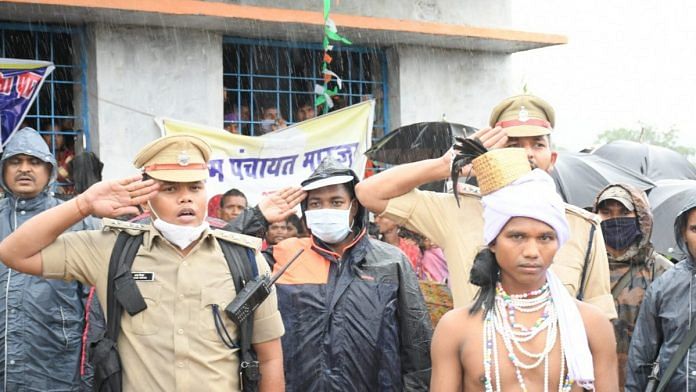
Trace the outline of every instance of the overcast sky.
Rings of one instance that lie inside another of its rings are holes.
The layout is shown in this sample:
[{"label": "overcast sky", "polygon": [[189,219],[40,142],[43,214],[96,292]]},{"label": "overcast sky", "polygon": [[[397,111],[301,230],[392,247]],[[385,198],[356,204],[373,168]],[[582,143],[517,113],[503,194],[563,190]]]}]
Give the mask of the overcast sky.
[{"label": "overcast sky", "polygon": [[557,1],[511,0],[515,28],[532,31],[564,34],[569,39],[566,45],[513,54],[514,78],[520,93],[525,82],[530,92],[547,100],[556,110],[556,129],[554,143],[569,150],[576,150],[592,145],[600,131],[619,127],[640,128],[640,122],[665,130],[673,126],[679,129],[684,144],[696,148],[696,2],[671,0],[609,1],[587,0],[578,2]]}]

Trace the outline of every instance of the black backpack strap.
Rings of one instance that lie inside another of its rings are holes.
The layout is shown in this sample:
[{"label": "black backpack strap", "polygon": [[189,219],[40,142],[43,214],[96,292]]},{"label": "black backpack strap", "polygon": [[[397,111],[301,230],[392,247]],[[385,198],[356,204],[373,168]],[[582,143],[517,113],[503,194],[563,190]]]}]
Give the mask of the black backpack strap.
[{"label": "black backpack strap", "polygon": [[[255,254],[253,250],[218,239],[221,248],[229,268],[235,287],[236,292],[239,293],[249,281],[258,275],[258,270],[256,265]],[[251,341],[253,333],[253,317],[248,317],[239,328],[240,344],[240,379],[242,391],[254,391],[258,389],[258,382],[260,378],[259,363],[251,345]]]},{"label": "black backpack strap", "polygon": [[673,356],[671,358],[665,371],[660,380],[656,390],[658,392],[664,391],[683,359],[696,338],[696,319],[691,320],[691,325],[687,334],[683,341],[681,342]]},{"label": "black backpack strap", "polygon": [[132,315],[144,310],[147,306],[132,277],[130,270],[138,250],[143,242],[143,234],[136,236],[132,236],[122,231],[118,236],[112,254],[109,265],[107,292],[107,333],[109,337],[116,341],[120,331],[120,321],[123,310],[126,309]]},{"label": "black backpack strap", "polygon": [[244,260],[248,257],[242,246],[236,245],[224,240],[218,239],[218,242],[221,248],[234,282],[236,292],[240,292],[249,280],[253,279],[253,275]]},{"label": "black backpack strap", "polygon": [[[113,278],[114,287],[114,291],[109,291],[109,294],[113,294],[123,308],[132,316],[148,308],[135,282],[131,273],[131,268],[137,253],[143,241],[143,234],[136,236],[132,236],[128,235],[128,239],[122,251],[122,256],[116,268],[115,275]],[[119,235],[127,235],[125,232]],[[110,277],[109,284],[112,280],[112,277]]]},{"label": "black backpack strap", "polygon": [[122,310],[118,301],[113,293],[115,293],[115,279],[119,265],[123,257],[125,248],[130,236],[122,231],[117,237],[110,259],[107,280],[107,299],[106,328],[106,335],[110,338],[116,341],[119,333],[120,323],[120,315]]},{"label": "black backpack strap", "polygon": [[576,298],[581,301],[582,301],[584,297],[584,293],[586,284],[587,272],[594,239],[594,235],[596,230],[596,225],[592,224],[590,228],[589,237],[588,243],[583,266],[581,278],[580,285]]},{"label": "black backpack strap", "polygon": [[[109,263],[107,285],[107,299],[106,330],[103,337],[91,345],[91,357],[93,362],[94,374],[93,386],[95,391],[106,392],[120,392],[122,388],[122,368],[117,346],[117,342],[120,332],[121,318],[124,307],[122,297],[135,298],[139,297],[144,305],[144,301],[133,281],[136,294],[125,292],[131,289],[125,289],[128,285],[118,281],[119,272],[125,268],[129,271],[138,250],[143,240],[143,235],[133,236],[121,231],[116,240]],[[128,307],[132,306],[130,301],[125,301]],[[132,277],[128,272],[127,276]]]}]

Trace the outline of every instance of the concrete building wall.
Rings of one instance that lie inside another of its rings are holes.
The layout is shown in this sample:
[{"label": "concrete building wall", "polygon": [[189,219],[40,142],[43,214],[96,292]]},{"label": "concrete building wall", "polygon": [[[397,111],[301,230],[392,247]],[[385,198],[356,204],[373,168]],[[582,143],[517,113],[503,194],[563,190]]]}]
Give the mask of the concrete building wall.
[{"label": "concrete building wall", "polygon": [[223,111],[223,101],[222,36],[216,33],[170,28],[151,28],[104,25],[94,25],[89,28],[88,62],[89,66],[90,112],[90,128],[92,135],[92,148],[105,163],[104,178],[116,178],[133,172],[132,159],[140,148],[161,134],[153,119],[153,115],[173,117],[179,119],[222,127]]},{"label": "concrete building wall", "polygon": [[[142,146],[159,136],[160,132],[152,116],[169,116],[189,121],[221,127],[223,115],[222,78],[222,35],[210,32],[169,28],[153,28],[126,26],[93,25],[88,30],[87,38],[91,148],[105,161],[104,178],[115,178],[133,173],[132,158]],[[386,47],[387,57],[390,128],[421,121],[439,121],[444,113],[448,121],[479,127],[486,126],[491,108],[504,97],[516,92],[511,82],[510,55],[415,46]]]},{"label": "concrete building wall", "polygon": [[521,91],[521,85],[517,90],[511,80],[510,55],[408,46],[402,46],[388,50],[390,108],[392,127],[423,121],[439,121],[445,113],[447,121],[465,124],[479,128],[487,125],[491,109],[504,97]]},{"label": "concrete building wall", "polygon": [[[223,115],[222,80],[222,37],[224,33],[191,29],[158,26],[152,27],[111,24],[92,24],[86,29],[91,147],[105,162],[104,178],[119,177],[133,172],[132,158],[141,147],[158,136],[160,131],[153,121],[153,115],[166,116],[221,127]],[[510,81],[512,73],[510,56],[506,54],[405,45],[390,45],[374,41],[375,46],[382,47],[387,53],[390,128],[419,121],[438,121],[445,114],[448,121],[481,127],[486,125],[490,109],[505,96],[522,91]],[[494,27],[506,27],[510,22],[510,1],[492,2],[481,0],[462,2],[458,0],[421,0],[415,1],[387,0],[376,2],[360,0],[335,3],[331,12],[356,15]],[[229,0],[228,3],[318,11],[319,3],[305,0]],[[303,34],[292,39],[299,41],[311,41],[316,37]]]},{"label": "concrete building wall", "polygon": [[[486,0],[393,0],[351,0],[338,3],[332,2],[332,12],[346,14],[376,17],[423,21],[429,21],[452,24],[493,27],[507,27],[511,21],[510,0],[491,1]],[[316,11],[321,11],[323,6],[322,2],[314,0],[222,0],[226,3]]]}]

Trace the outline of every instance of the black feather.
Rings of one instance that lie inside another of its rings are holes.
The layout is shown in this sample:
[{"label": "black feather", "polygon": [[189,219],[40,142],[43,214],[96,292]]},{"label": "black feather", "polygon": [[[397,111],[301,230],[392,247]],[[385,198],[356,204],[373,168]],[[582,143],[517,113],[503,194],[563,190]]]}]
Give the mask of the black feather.
[{"label": "black feather", "polygon": [[451,177],[453,184],[455,198],[459,207],[458,179],[461,169],[472,162],[476,158],[488,152],[479,139],[474,137],[469,138],[455,137],[456,142],[453,147],[455,154],[452,162],[451,173]]}]

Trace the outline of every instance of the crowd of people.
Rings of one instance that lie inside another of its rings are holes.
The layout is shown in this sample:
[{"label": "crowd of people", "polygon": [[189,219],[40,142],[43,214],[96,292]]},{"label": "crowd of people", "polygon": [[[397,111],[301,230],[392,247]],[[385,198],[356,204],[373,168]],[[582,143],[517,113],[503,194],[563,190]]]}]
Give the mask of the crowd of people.
[{"label": "crowd of people", "polygon": [[[696,366],[689,352],[695,329],[691,322],[696,246],[696,200],[687,201],[671,227],[654,227],[647,194],[627,184],[610,184],[597,195],[592,212],[562,202],[550,176],[558,154],[550,146],[556,118],[552,106],[536,96],[522,95],[504,99],[491,113],[488,125],[440,157],[396,166],[361,181],[359,174],[328,156],[302,183],[275,191],[251,207],[243,192],[235,188],[211,199],[206,190],[210,145],[193,135],[164,136],[143,147],[133,160],[141,175],[103,182],[94,176],[64,203],[49,192],[61,169],[48,144],[37,131],[27,128],[15,132],[3,151],[0,260],[0,331],[2,390],[149,390],[339,391],[574,390],[683,391],[696,384]],[[671,230],[687,257],[676,264],[656,252],[650,241],[652,230]],[[451,290],[454,308],[441,318],[432,318],[423,281]],[[421,191],[419,185],[454,178],[454,193]],[[244,321],[228,315],[237,300],[244,301]],[[459,177],[475,177],[479,187],[458,187]],[[263,278],[272,274],[278,279],[270,290]],[[275,124],[281,116],[269,110],[268,117]]]},{"label": "crowd of people", "polygon": [[[260,108],[259,112],[253,115],[248,104],[242,102],[231,106],[231,111],[224,116],[224,129],[231,133],[236,134],[251,135],[258,136],[276,131],[288,127],[288,121],[279,108],[273,105],[266,105]],[[317,113],[322,108],[315,108],[311,99],[305,99],[298,102],[292,119],[294,123],[301,122],[316,117]],[[252,123],[256,125],[252,134],[251,127]]]}]

